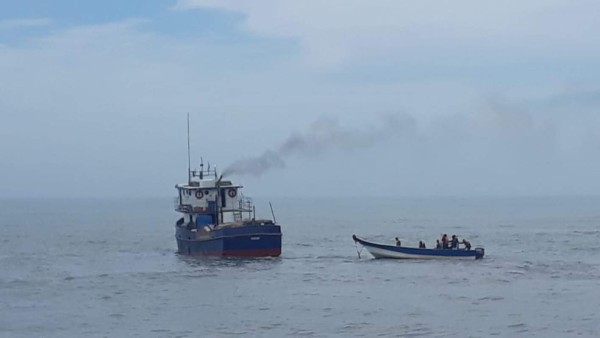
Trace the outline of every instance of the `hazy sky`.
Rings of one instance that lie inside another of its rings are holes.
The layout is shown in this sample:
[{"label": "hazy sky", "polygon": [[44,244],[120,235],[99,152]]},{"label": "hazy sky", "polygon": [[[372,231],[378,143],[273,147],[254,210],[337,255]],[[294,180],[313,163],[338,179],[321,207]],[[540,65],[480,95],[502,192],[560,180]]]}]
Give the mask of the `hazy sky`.
[{"label": "hazy sky", "polygon": [[32,1],[3,1],[0,5],[0,197],[167,196],[176,194],[173,185],[187,180],[186,113],[190,113],[193,162],[199,163],[201,157],[222,169],[235,167],[231,178],[246,186],[247,194],[258,196],[347,195],[351,196],[600,194],[600,1],[543,0],[537,1],[309,1],[114,1],[36,0]]}]

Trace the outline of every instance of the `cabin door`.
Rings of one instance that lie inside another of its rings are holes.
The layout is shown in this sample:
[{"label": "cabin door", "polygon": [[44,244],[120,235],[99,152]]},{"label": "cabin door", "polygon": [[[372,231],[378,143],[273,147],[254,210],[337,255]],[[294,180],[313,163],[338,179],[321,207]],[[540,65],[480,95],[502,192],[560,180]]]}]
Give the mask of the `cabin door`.
[{"label": "cabin door", "polygon": [[224,208],[226,207],[226,200],[225,189],[221,189],[220,191],[221,203],[221,207]]}]

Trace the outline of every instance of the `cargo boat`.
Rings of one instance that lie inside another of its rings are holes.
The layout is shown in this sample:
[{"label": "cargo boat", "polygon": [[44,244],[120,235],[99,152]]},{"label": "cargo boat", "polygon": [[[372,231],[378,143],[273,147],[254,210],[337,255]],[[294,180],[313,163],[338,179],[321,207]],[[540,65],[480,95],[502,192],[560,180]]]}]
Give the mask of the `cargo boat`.
[{"label": "cargo boat", "polygon": [[201,164],[199,170],[189,170],[188,183],[175,185],[179,195],[175,199],[175,210],[184,215],[176,223],[176,240],[179,253],[185,255],[242,257],[276,257],[281,255],[281,246],[282,238],[281,227],[275,223],[275,219],[255,219],[255,206],[251,198],[243,196],[242,191],[243,187],[217,176],[217,171]]}]

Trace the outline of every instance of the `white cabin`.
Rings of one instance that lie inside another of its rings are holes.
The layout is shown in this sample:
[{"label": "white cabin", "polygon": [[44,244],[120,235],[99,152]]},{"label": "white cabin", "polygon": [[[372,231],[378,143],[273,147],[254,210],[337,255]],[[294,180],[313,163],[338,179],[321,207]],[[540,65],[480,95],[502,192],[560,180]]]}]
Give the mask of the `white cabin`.
[{"label": "white cabin", "polygon": [[214,225],[226,223],[234,223],[241,222],[245,212],[250,219],[254,210],[251,199],[243,197],[241,193],[242,185],[235,185],[230,181],[222,180],[222,177],[217,178],[216,171],[190,171],[190,181],[186,184],[178,184],[174,187],[178,190],[178,196],[175,200],[175,210],[187,215],[190,221],[199,225]]}]

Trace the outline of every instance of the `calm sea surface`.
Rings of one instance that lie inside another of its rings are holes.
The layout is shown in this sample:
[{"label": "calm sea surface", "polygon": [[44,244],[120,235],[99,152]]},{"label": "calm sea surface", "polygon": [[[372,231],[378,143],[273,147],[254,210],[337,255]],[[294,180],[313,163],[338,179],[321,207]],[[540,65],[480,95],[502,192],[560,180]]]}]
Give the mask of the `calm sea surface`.
[{"label": "calm sea surface", "polygon": [[[119,200],[0,200],[0,337],[133,337],[328,336],[484,337],[489,336],[600,337],[600,198],[564,198],[509,198],[271,199],[284,233],[281,259],[195,259],[175,254],[173,199]],[[442,233],[455,234],[487,249],[485,259],[478,261],[417,261],[373,260],[364,249],[360,260],[351,237],[354,233],[372,241],[392,243],[396,235],[407,245],[423,240],[430,246]],[[256,199],[257,208],[266,216],[268,201]]]}]

